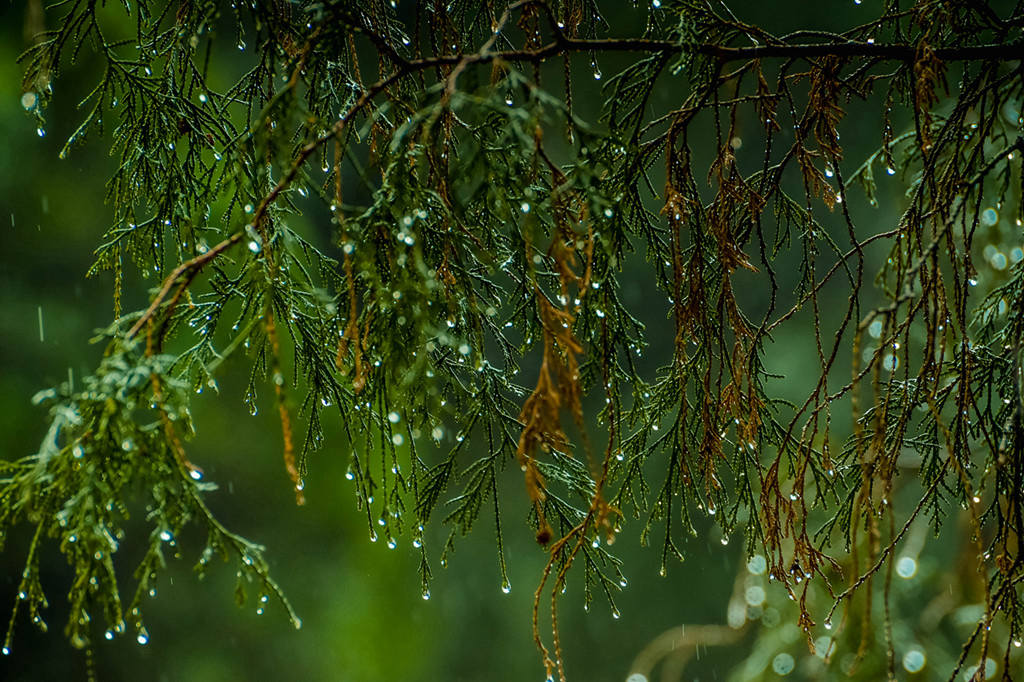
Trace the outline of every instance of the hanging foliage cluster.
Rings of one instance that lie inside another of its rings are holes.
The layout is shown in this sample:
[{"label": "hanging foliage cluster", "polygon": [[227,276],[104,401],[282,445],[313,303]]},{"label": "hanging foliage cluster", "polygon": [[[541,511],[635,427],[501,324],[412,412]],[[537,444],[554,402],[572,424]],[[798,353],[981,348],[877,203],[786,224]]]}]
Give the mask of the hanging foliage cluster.
[{"label": "hanging foliage cluster", "polygon": [[[706,0],[663,0],[635,9],[640,33],[623,37],[606,24],[598,0],[287,2],[67,2],[49,9],[50,29],[24,55],[23,103],[45,132],[45,104],[61,93],[61,72],[77,60],[96,78],[62,158],[88,136],[104,139],[117,163],[106,192],[112,215],[90,275],[112,273],[114,312],[101,365],[83,386],[64,385],[38,395],[53,422],[37,454],[1,464],[0,528],[34,528],[12,621],[24,610],[43,628],[40,545],[56,542],[73,570],[67,636],[87,648],[97,628],[147,639],[142,603],[182,528],[198,524],[210,538],[196,570],[218,555],[237,564],[240,600],[248,585],[285,603],[258,546],[230,532],[208,511],[203,494],[214,486],[189,459],[191,398],[216,382],[222,362],[251,367],[243,399],[253,415],[265,404],[280,423],[283,480],[302,504],[304,481],[328,419],[340,424],[350,455],[348,475],[372,541],[410,533],[421,552],[420,574],[426,598],[434,559],[444,565],[456,542],[483,518],[497,529],[497,571],[508,588],[503,536],[510,519],[526,518],[549,557],[535,595],[533,632],[546,674],[565,680],[557,620],[558,597],[570,581],[613,602],[623,580],[610,546],[621,531],[661,546],[663,574],[701,515],[720,525],[723,537],[741,536],[767,576],[788,591],[813,651],[818,621],[854,632],[851,649],[865,655],[874,618],[889,622],[888,586],[897,552],[916,521],[939,526],[966,518],[985,607],[950,674],[991,655],[1009,658],[1024,635],[1024,446],[1021,336],[1024,332],[1021,209],[1023,7],[1019,4],[951,0],[888,1],[876,16],[841,33],[802,31],[777,36]],[[769,344],[784,326],[802,329],[814,342],[814,375],[795,402],[782,398]],[[150,535],[131,602],[124,604],[114,572],[127,518],[140,494]],[[903,214],[895,224],[855,223],[850,203],[876,203],[875,173],[900,176],[907,190]],[[624,302],[621,281],[625,268],[639,269],[668,316],[666,325],[646,328]],[[844,151],[839,130],[853,107],[881,117],[876,153],[857,160]],[[123,310],[124,271],[133,266],[156,284],[144,310]],[[215,79],[209,66],[241,50],[248,70],[232,82]],[[652,335],[672,339],[653,376],[637,368]],[[526,496],[499,500],[500,480],[521,477]],[[450,529],[438,549],[423,542],[430,522]],[[845,291],[841,310],[821,302],[833,291]]]}]

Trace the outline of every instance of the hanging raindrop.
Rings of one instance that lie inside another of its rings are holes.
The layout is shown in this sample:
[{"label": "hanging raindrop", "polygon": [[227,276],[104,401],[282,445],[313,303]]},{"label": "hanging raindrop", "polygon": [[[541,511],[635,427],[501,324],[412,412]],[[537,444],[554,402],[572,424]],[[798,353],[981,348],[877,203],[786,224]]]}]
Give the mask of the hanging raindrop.
[{"label": "hanging raindrop", "polygon": [[923,669],[926,663],[926,658],[923,652],[918,649],[910,649],[904,656],[902,662],[904,669],[911,673],[916,673]]}]

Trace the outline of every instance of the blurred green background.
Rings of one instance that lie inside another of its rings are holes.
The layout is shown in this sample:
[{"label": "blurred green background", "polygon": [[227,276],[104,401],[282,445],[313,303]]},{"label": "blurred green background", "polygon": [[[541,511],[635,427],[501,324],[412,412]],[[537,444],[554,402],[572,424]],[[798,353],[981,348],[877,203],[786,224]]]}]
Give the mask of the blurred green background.
[{"label": "blurred green background", "polygon": [[[525,522],[526,500],[518,470],[504,480],[503,508],[512,591],[503,595],[493,545],[493,529],[484,517],[444,569],[433,552],[431,600],[421,599],[415,552],[407,535],[395,550],[371,541],[344,474],[349,457],[336,437],[311,458],[305,507],[296,507],[280,463],[280,425],[269,409],[252,418],[241,401],[248,362],[236,357],[224,365],[217,395],[208,390],[192,404],[199,435],[189,446],[189,457],[222,487],[210,496],[210,505],[229,528],[265,545],[274,574],[303,620],[303,629],[294,631],[278,607],[257,616],[255,605],[233,606],[233,571],[215,568],[202,583],[190,571],[204,538],[181,535],[179,560],[172,563],[148,609],[149,644],[140,647],[132,638],[96,639],[94,664],[100,680],[541,680],[544,674],[529,631],[533,593],[546,558]],[[79,121],[74,106],[93,81],[87,54],[57,79],[43,137],[20,105],[20,68],[14,61],[27,44],[23,31],[26,4],[14,1],[0,8],[0,233],[0,454],[11,459],[35,452],[47,426],[46,413],[29,402],[35,391],[93,371],[102,349],[87,341],[112,319],[112,276],[85,279],[92,253],[110,220],[103,185],[113,169],[106,139],[92,139],[60,161],[57,154]],[[625,680],[634,657],[659,634],[686,624],[724,624],[731,596],[752,604],[752,625],[729,647],[698,648],[682,680],[772,679],[777,654],[790,651],[798,667],[793,676],[819,680],[820,664],[808,651],[782,591],[769,589],[758,607],[760,577],[749,573],[739,537],[723,546],[719,529],[704,524],[700,537],[686,540],[687,561],[658,577],[659,547],[639,548],[637,522],[627,523],[614,550],[625,559],[629,584],[618,598],[619,620],[600,599],[585,614],[579,581],[573,581],[561,604],[561,634],[570,680]],[[0,658],[0,680],[70,680],[86,678],[86,658],[60,634],[67,611],[62,592],[69,574],[57,549],[48,546],[41,565],[50,599],[49,634],[40,634],[21,613],[11,654]],[[744,19],[780,32],[797,28],[841,29],[861,22],[881,7],[877,0],[808,3],[790,0],[772,3],[733,2]],[[946,593],[955,542],[942,553],[921,556],[914,576],[893,586],[912,611],[897,613],[899,658],[928,638],[913,621],[925,600]],[[653,285],[640,259],[624,275],[624,297],[647,324],[652,345],[644,360],[648,375],[667,359],[672,335],[662,307],[649,305]],[[805,362],[814,340],[797,322],[777,334],[769,368],[788,377],[775,388],[787,398],[803,397],[818,366]],[[879,106],[855,104],[842,129],[852,169],[880,142]],[[0,553],[0,617],[13,605],[28,538],[15,534]],[[858,193],[853,212],[870,234],[899,215],[900,182],[881,180],[879,208],[869,208]],[[647,11],[625,2],[605,2],[606,15],[618,35],[641,31]],[[124,309],[142,307],[156,281],[128,268]],[[585,76],[577,79],[577,112],[594,121],[599,84]],[[947,640],[934,638],[921,679],[955,651],[943,652]],[[683,89],[665,86],[651,104],[661,111],[678,104]],[[248,55],[226,52],[215,68],[234,74]],[[849,294],[840,286],[825,289],[832,309],[844,308]],[[740,289],[751,310],[764,310],[757,286]],[[128,537],[120,553],[124,566],[141,553]],[[940,617],[968,598],[951,592]],[[439,547],[445,529],[428,529],[427,542]],[[309,221],[310,233],[326,235],[327,226]],[[796,281],[796,254],[790,254],[789,280]]]}]

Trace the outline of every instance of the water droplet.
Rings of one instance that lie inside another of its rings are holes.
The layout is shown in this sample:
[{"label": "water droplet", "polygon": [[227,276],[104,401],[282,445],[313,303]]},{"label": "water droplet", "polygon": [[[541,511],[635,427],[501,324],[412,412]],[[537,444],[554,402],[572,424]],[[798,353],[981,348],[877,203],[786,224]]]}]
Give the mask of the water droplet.
[{"label": "water droplet", "polygon": [[902,660],[903,666],[908,672],[915,673],[923,669],[926,663],[926,655],[920,650],[915,648],[907,651]]},{"label": "water droplet", "polygon": [[423,600],[429,600],[430,598],[430,593],[429,589],[425,589],[422,591],[422,595],[421,595]]},{"label": "water droplet", "polygon": [[897,575],[905,579],[910,579],[916,574],[918,566],[917,567],[917,562],[913,557],[905,556],[899,559],[896,566]]},{"label": "water droplet", "polygon": [[109,629],[105,631],[104,635],[107,640],[111,640],[115,637],[113,631],[109,630]]},{"label": "water droplet", "polygon": [[198,97],[198,100],[202,103],[206,103],[207,101],[207,97],[204,93],[200,93]]},{"label": "water droplet", "polygon": [[795,667],[795,659],[789,654],[784,652],[777,655],[773,660],[772,667],[775,672],[780,675],[788,675]]},{"label": "water droplet", "polygon": [[167,530],[162,530],[159,535],[160,539],[165,542],[170,542],[173,538],[172,533]]},{"label": "water droplet", "polygon": [[509,594],[511,590],[510,582],[506,578],[503,582],[501,586],[501,591],[505,594]]},{"label": "water droplet", "polygon": [[888,175],[893,175],[896,173],[896,169],[890,166],[886,166],[886,171]]},{"label": "water droplet", "polygon": [[146,645],[149,640],[148,634],[144,632],[140,632],[137,636],[137,641],[139,645]]},{"label": "water droplet", "polygon": [[758,585],[752,585],[747,588],[744,594],[744,599],[747,605],[753,607],[760,607],[765,602],[766,594],[764,588]]},{"label": "water droplet", "polygon": [[40,138],[45,137],[46,133],[45,129],[41,127],[37,127],[37,134]]}]

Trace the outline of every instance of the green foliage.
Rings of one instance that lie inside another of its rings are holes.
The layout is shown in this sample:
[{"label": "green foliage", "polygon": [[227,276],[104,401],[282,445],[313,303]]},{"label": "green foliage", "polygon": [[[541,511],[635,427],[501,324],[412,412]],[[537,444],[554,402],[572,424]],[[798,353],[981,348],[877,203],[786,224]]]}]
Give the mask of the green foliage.
[{"label": "green foliage", "polygon": [[[791,617],[814,650],[815,610],[871,630],[871,609],[851,617],[851,599],[882,600],[886,627],[895,550],[920,516],[937,530],[954,515],[968,519],[985,607],[951,672],[1001,646],[1007,663],[1022,630],[1022,435],[1020,217],[1021,141],[1020,7],[947,1],[887,6],[877,18],[839,34],[805,30],[781,36],[742,21],[726,7],[684,0],[636,10],[645,23],[641,37],[610,37],[596,1],[428,3],[162,3],[60,3],[56,25],[25,54],[24,102],[40,122],[61,68],[86,54],[97,84],[81,105],[84,119],[60,155],[87,136],[107,133],[118,167],[107,188],[113,217],[89,274],[113,273],[115,313],[103,362],[79,393],[69,385],[47,395],[53,425],[36,455],[5,464],[0,510],[3,526],[34,524],[20,597],[37,623],[45,601],[37,570],[39,543],[54,538],[72,568],[70,640],[87,647],[95,613],[117,634],[129,623],[145,641],[141,596],[150,591],[176,534],[193,522],[210,534],[198,571],[217,553],[238,563],[239,592],[248,581],[285,602],[256,546],[224,529],[202,501],[210,486],[187,458],[190,396],[210,387],[228,356],[244,355],[252,370],[243,398],[255,416],[266,392],[281,423],[285,470],[301,504],[310,454],[323,447],[325,418],[342,424],[351,458],[348,473],[371,540],[411,533],[421,551],[422,595],[429,596],[430,558],[422,533],[430,521],[449,527],[440,563],[484,515],[495,523],[498,571],[507,587],[503,511],[515,507],[550,553],[535,597],[533,631],[548,675],[565,678],[558,636],[557,600],[577,566],[588,605],[595,592],[612,601],[624,580],[608,545],[632,522],[643,541],[660,543],[663,575],[704,516],[744,542],[795,601]],[[781,389],[768,348],[781,325],[801,326],[813,337],[815,378],[795,402]],[[852,101],[882,99],[879,150],[847,174],[838,129]],[[113,560],[133,504],[144,510],[151,537],[127,611],[122,607]],[[876,206],[880,170],[906,181],[906,209],[900,222],[877,232],[853,219],[854,185]],[[646,330],[622,298],[622,273],[640,262],[660,294],[673,331]],[[122,281],[129,261],[158,282],[148,308],[122,314]],[[228,48],[248,54],[249,69],[230,84],[211,81],[208,65]],[[587,121],[573,95],[588,72],[603,86],[599,120]],[[499,480],[522,473],[530,505],[499,498]],[[649,345],[668,350],[656,375],[644,375],[635,361]],[[823,291],[846,290],[846,308],[825,309]],[[540,604],[550,590],[551,637],[541,635]],[[331,237],[301,229],[300,213],[330,227]],[[875,670],[896,671],[891,636]],[[623,64],[606,78],[597,60]]]},{"label": "green foliage", "polygon": [[[149,639],[142,617],[143,597],[156,595],[157,572],[165,567],[165,552],[177,553],[174,536],[190,522],[205,528],[209,539],[194,569],[201,578],[213,557],[238,562],[237,600],[244,604],[246,583],[256,582],[263,602],[273,593],[284,604],[297,628],[301,624],[267,570],[260,547],[230,532],[213,517],[202,498],[202,493],[217,488],[184,459],[181,442],[193,434],[187,386],[173,375],[174,355],[144,355],[136,345],[121,347],[115,342],[94,375],[88,377],[79,393],[68,385],[39,393],[33,401],[50,405],[51,426],[37,454],[15,462],[3,462],[2,515],[0,524],[5,536],[9,527],[22,522],[35,527],[5,645],[9,649],[14,621],[23,602],[38,627],[47,629],[41,612],[48,604],[40,581],[39,558],[41,541],[56,540],[74,574],[68,596],[72,610],[65,631],[74,646],[89,647],[92,617],[98,606],[107,625],[106,638],[125,632],[127,622],[141,645]],[[150,527],[147,551],[135,568],[136,590],[128,606],[123,606],[113,561],[138,498],[144,500],[145,524]]]}]

